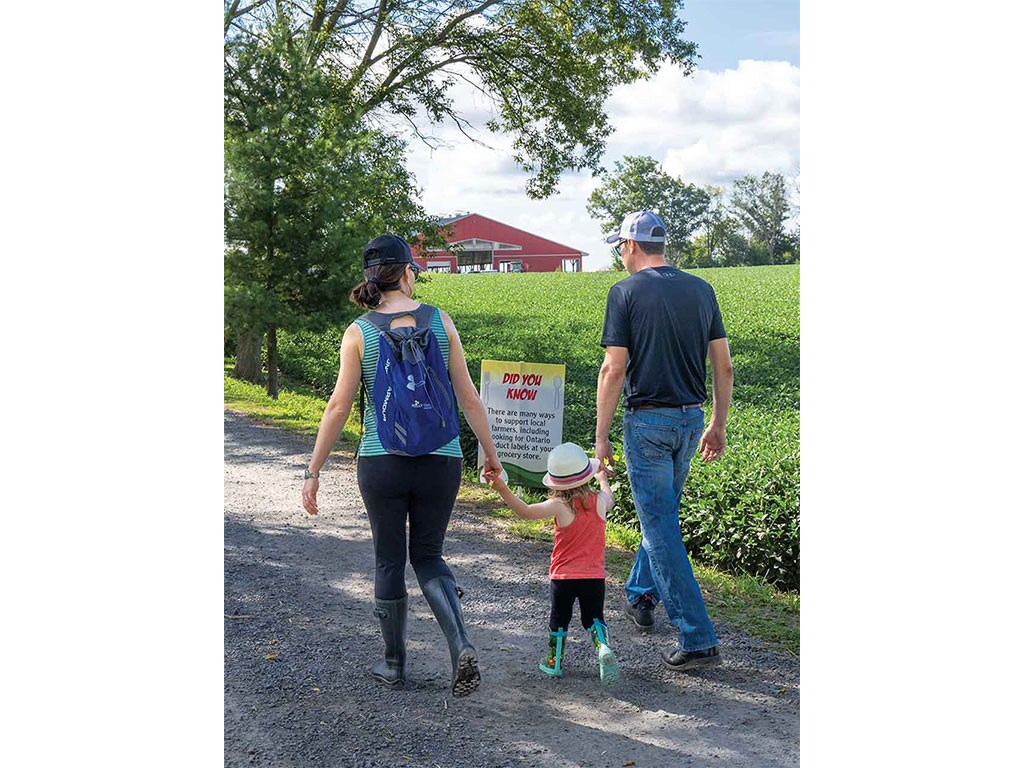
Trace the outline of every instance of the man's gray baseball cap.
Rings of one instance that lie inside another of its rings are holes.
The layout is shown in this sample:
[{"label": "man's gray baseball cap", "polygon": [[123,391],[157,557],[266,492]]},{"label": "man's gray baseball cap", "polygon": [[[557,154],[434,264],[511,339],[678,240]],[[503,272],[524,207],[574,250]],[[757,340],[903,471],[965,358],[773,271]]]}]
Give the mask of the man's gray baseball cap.
[{"label": "man's gray baseball cap", "polygon": [[641,242],[666,242],[665,224],[659,216],[652,212],[645,210],[631,213],[625,216],[618,232],[612,234],[606,237],[605,243],[614,244],[621,240],[630,239]]}]

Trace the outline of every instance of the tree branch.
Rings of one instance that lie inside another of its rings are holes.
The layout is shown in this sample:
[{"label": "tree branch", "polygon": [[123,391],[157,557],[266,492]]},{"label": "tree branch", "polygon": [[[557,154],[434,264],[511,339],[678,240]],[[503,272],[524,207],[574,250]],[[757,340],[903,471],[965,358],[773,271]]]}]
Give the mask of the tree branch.
[{"label": "tree branch", "polygon": [[324,34],[327,38],[332,34],[339,18],[346,11],[348,4],[348,0],[340,0],[336,3],[335,7],[330,16],[327,20],[327,24],[324,30]]},{"label": "tree branch", "polygon": [[326,9],[324,4],[324,0],[315,0],[313,6],[313,13],[311,18],[309,31],[311,39],[315,38],[321,27],[323,22]]},{"label": "tree branch", "polygon": [[378,93],[363,106],[363,111],[368,112],[383,103],[386,98],[413,83],[422,79],[445,66],[470,61],[475,57],[468,55],[459,55],[434,64],[421,71],[416,72],[401,80],[393,81],[389,84],[383,83]]},{"label": "tree branch", "polygon": [[233,0],[225,16],[225,24],[224,29],[225,35],[234,20],[265,4],[268,0],[257,0],[249,5],[238,11],[238,7],[240,0]]},{"label": "tree branch", "polygon": [[350,78],[350,82],[354,83],[359,81],[368,68],[372,54],[378,42],[383,29],[384,21],[387,15],[387,5],[386,0],[381,0],[377,20],[372,34],[359,65],[356,68]]},{"label": "tree branch", "polygon": [[[443,42],[458,25],[466,20],[482,13],[488,8],[503,0],[487,0],[480,5],[453,18],[435,35],[423,34],[420,43],[398,64],[394,67],[382,84],[382,88],[387,88],[409,64],[414,59],[430,48],[434,47]],[[372,66],[395,50],[397,46],[393,45],[369,61],[368,66]]]},{"label": "tree branch", "polygon": [[436,137],[424,135],[415,123],[410,116],[403,114],[402,116],[409,124],[413,131],[423,144],[430,148],[432,151],[441,146],[444,142]]},{"label": "tree branch", "polygon": [[457,127],[462,135],[472,142],[493,151],[496,149],[480,139],[471,135],[464,129],[464,125],[469,128],[474,128],[467,120],[453,110],[445,107],[444,111]]},{"label": "tree branch", "polygon": [[229,28],[233,19],[235,18],[235,14],[240,0],[233,0],[228,10],[225,15],[224,28],[225,35]]}]

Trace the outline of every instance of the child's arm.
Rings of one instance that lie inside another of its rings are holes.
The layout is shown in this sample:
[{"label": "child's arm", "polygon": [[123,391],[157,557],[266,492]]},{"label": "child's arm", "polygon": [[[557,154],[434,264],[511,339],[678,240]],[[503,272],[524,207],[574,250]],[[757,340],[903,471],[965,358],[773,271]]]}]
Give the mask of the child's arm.
[{"label": "child's arm", "polygon": [[614,498],[611,490],[610,485],[604,472],[598,472],[596,476],[600,489],[610,497]]},{"label": "child's arm", "polygon": [[489,483],[499,494],[512,511],[518,516],[524,519],[541,519],[554,517],[558,510],[557,501],[549,499],[537,504],[527,504],[514,494],[509,488],[505,482],[498,477]]}]

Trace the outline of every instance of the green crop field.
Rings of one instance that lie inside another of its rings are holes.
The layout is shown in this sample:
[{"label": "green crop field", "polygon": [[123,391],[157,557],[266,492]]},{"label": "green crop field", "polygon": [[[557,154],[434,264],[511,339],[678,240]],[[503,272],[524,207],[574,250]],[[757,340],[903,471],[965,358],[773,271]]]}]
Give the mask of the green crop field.
[{"label": "green crop field", "polygon": [[[736,573],[745,573],[786,589],[799,588],[799,266],[768,266],[764,267],[693,270],[716,289],[735,364],[735,387],[728,428],[728,449],[720,460],[707,464],[694,459],[680,513],[686,542],[694,558]],[[478,384],[482,358],[566,364],[564,439],[593,449],[596,385],[604,350],[599,346],[607,291],[624,273],[527,273],[492,275],[424,275],[417,284],[417,298],[448,311],[460,332],[471,374]],[[328,397],[337,375],[339,346],[343,327],[321,334],[281,334],[279,349],[282,370],[311,384],[318,393]],[[624,472],[616,489],[618,522],[637,524]],[[463,441],[467,457],[475,457],[475,440],[464,424]],[[616,418],[612,441],[621,446],[621,418]]]}]

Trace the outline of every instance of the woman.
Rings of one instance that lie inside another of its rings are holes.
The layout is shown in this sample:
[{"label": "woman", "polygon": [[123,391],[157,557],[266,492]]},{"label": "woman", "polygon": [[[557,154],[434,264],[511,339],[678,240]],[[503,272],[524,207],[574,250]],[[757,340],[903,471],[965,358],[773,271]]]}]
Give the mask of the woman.
[{"label": "woman", "polygon": [[484,475],[487,480],[501,474],[501,468],[483,406],[470,378],[458,332],[447,313],[413,300],[415,277],[420,268],[414,263],[410,248],[402,238],[385,234],[371,240],[363,251],[364,281],[354,288],[349,299],[371,311],[348,326],[342,340],[340,370],[336,385],[322,418],[302,492],[303,506],[312,515],[317,514],[318,474],[349,415],[360,382],[367,388],[363,435],[357,455],[357,480],[370,522],[375,552],[375,614],[379,619],[385,645],[385,657],[372,665],[371,675],[392,688],[404,684],[406,655],[405,642],[408,599],[405,581],[407,519],[410,531],[408,554],[423,593],[448,641],[452,665],[452,693],[458,697],[474,691],[480,682],[476,652],[466,633],[454,578],[442,555],[444,538],[461,479],[462,455],[458,436],[432,453],[420,456],[390,454],[382,447],[374,416],[373,385],[377,364],[380,327],[430,326],[445,361],[456,398],[481,445],[485,459]]}]

